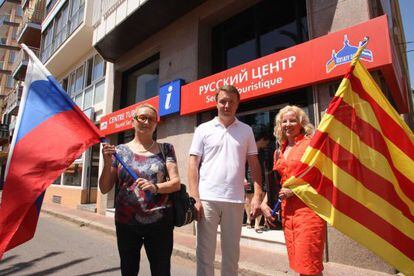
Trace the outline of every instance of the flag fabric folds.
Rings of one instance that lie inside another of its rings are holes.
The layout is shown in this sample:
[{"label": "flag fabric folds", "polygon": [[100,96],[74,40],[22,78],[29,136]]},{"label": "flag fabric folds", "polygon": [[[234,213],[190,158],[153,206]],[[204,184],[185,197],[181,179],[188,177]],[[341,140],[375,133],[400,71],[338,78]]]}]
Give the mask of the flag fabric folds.
[{"label": "flag fabric folds", "polygon": [[3,190],[0,211],[0,260],[4,252],[31,239],[34,234],[44,193],[47,187],[80,155],[89,147],[99,141],[101,136],[99,131],[94,125],[73,102],[70,98],[39,60],[26,46],[22,46],[28,53],[30,57],[16,125],[10,149],[6,172],[7,173]]},{"label": "flag fabric folds", "polygon": [[290,186],[294,193],[319,215],[331,225],[369,249],[406,275],[414,275],[414,136],[412,132],[387,100],[369,73],[356,57],[348,73],[342,81],[302,159],[302,164],[293,177],[286,181],[285,186]]}]

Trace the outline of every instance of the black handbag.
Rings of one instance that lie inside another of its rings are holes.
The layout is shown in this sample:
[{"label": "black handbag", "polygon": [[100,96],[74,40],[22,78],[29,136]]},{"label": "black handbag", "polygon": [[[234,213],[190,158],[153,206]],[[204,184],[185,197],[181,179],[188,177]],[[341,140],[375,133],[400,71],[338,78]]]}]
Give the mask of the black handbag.
[{"label": "black handbag", "polygon": [[[188,224],[195,220],[196,216],[195,199],[189,196],[186,190],[186,186],[184,184],[180,184],[180,190],[176,192],[171,193],[170,196],[173,206],[174,226],[180,227],[184,225]],[[161,152],[164,160],[166,161],[165,150],[165,143],[161,143],[159,146]],[[169,179],[168,171],[166,169],[166,179]]]}]

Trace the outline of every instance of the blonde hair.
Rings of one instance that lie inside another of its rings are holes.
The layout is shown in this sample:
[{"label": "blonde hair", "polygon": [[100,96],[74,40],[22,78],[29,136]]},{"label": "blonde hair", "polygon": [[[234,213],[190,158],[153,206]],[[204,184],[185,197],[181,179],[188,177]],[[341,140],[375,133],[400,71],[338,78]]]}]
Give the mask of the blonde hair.
[{"label": "blonde hair", "polygon": [[281,125],[282,123],[282,117],[288,112],[294,112],[302,128],[301,129],[301,133],[308,137],[312,136],[314,132],[314,127],[310,122],[308,115],[304,112],[304,110],[294,105],[291,106],[289,105],[281,109],[275,117],[275,121],[274,134],[279,145],[281,146],[287,139],[286,135],[282,129]]},{"label": "blonde hair", "polygon": [[156,115],[156,119],[158,119],[158,112],[154,106],[150,104],[146,103],[145,103],[138,105],[135,109],[135,114],[137,114],[140,109],[144,108],[148,108],[152,110],[155,114]]}]

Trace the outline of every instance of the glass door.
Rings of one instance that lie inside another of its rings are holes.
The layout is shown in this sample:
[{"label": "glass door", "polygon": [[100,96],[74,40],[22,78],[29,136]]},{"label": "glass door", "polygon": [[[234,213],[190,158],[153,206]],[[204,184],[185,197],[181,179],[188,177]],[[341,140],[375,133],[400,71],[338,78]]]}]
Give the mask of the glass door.
[{"label": "glass door", "polygon": [[[258,155],[262,171],[262,190],[268,194],[268,204],[273,208],[275,202],[280,188],[277,184],[273,170],[273,155],[276,148],[276,141],[273,134],[274,130],[274,120],[277,113],[284,105],[278,105],[276,106],[268,107],[264,109],[249,111],[237,114],[239,120],[251,126],[253,130],[258,129],[266,129],[269,140],[269,143],[262,147],[258,147]],[[278,229],[281,229],[281,225],[278,225]]]}]

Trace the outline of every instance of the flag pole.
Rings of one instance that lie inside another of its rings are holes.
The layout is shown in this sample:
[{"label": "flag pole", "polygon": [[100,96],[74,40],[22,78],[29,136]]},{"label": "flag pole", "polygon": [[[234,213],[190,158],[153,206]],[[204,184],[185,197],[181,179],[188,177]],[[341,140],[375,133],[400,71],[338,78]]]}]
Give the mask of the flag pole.
[{"label": "flag pole", "polygon": [[369,39],[369,37],[367,36],[365,36],[363,41],[361,41],[357,51],[353,58],[351,63],[351,67],[354,67],[356,63],[360,58],[362,53],[365,49],[368,43]]},{"label": "flag pole", "polygon": [[[365,49],[369,41],[369,37],[367,36],[365,36],[363,40],[360,43],[357,51],[353,57],[352,62],[351,60],[351,65],[348,72],[344,75],[346,76],[352,74],[353,71],[355,67],[357,60],[358,62],[360,58],[362,53]],[[313,168],[309,167],[301,174],[297,177],[295,178],[297,179],[301,179]],[[294,181],[288,179],[287,181],[288,185],[282,185],[285,187],[291,186],[295,186],[295,183],[290,183]],[[279,208],[277,205],[277,201],[274,207],[275,210]]]},{"label": "flag pole", "polygon": [[[113,155],[117,161],[121,164],[130,176],[136,181],[139,179],[138,175],[127,165],[119,155],[115,152]],[[145,193],[149,201],[150,201],[152,197],[152,193],[149,191],[145,191]],[[101,136],[101,142],[104,143],[109,143],[109,140],[106,138],[102,138]]]}]

